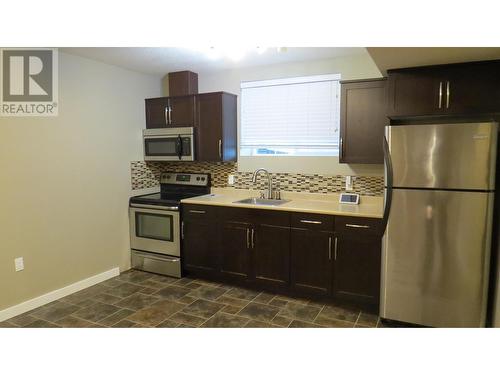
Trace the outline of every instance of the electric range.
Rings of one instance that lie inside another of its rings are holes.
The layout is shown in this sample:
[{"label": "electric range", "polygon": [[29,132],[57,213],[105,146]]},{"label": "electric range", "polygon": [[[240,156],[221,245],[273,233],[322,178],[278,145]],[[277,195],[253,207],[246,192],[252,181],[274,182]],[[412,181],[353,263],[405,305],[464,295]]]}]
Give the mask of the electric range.
[{"label": "electric range", "polygon": [[132,197],[129,202],[131,254],[132,268],[181,278],[181,238],[180,201],[186,198],[210,194],[210,174],[163,172],[160,178],[160,192]]}]

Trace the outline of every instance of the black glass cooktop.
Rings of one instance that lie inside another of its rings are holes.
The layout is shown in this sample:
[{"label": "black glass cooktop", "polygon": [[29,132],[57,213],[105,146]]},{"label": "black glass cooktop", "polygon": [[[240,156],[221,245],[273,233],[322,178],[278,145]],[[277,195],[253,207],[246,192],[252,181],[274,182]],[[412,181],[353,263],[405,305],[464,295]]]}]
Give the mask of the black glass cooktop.
[{"label": "black glass cooktop", "polygon": [[175,206],[179,206],[181,200],[184,199],[200,195],[201,194],[189,193],[155,193],[151,194],[143,195],[132,197],[130,199],[130,203],[143,204],[156,205]]},{"label": "black glass cooktop", "polygon": [[[209,194],[210,192],[210,174],[204,174],[180,173],[166,172],[161,175],[160,192],[132,197],[130,199],[130,203],[140,204],[155,205],[169,206],[178,208],[182,199]],[[193,180],[192,184],[186,181]]]}]

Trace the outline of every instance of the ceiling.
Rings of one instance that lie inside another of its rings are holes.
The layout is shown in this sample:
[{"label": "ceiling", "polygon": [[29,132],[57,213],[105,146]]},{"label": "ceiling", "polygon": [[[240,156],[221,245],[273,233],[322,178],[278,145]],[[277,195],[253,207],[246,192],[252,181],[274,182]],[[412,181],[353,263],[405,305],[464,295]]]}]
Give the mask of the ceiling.
[{"label": "ceiling", "polygon": [[494,47],[340,47],[270,47],[263,50],[256,47],[246,48],[192,48],[170,47],[145,47],[93,48],[60,48],[61,51],[77,55],[143,73],[162,76],[169,72],[183,70],[190,70],[200,73],[239,68],[296,62],[300,62],[358,55],[369,54],[383,75],[390,69],[429,65],[496,59],[500,59],[500,47]]},{"label": "ceiling", "polygon": [[381,72],[384,76],[389,68],[390,69],[420,66],[474,61],[485,60],[500,59],[500,48],[496,47],[487,48],[485,47],[368,47],[367,50],[370,55]]},{"label": "ceiling", "polygon": [[257,47],[247,49],[245,54],[237,61],[228,57],[207,56],[211,53],[219,51],[237,54],[242,51],[227,48],[213,49],[208,48],[202,49],[196,49],[173,47],[136,48],[132,47],[125,48],[60,48],[61,52],[66,52],[139,72],[156,75],[163,75],[169,72],[183,70],[191,70],[197,72],[209,72],[237,68],[314,60],[327,59],[338,57],[366,54],[366,49],[359,47],[348,48],[320,47],[283,47],[279,49],[275,47],[270,47],[259,53]]}]

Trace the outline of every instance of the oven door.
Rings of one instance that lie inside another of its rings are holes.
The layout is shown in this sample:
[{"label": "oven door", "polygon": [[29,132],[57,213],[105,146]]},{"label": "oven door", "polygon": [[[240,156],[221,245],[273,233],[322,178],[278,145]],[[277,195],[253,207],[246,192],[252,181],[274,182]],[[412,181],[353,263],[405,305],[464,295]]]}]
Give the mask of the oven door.
[{"label": "oven door", "polygon": [[161,209],[132,206],[129,210],[130,218],[130,236],[131,248],[133,249],[156,253],[179,257],[180,255],[180,225],[179,212]]},{"label": "oven door", "polygon": [[166,136],[144,136],[144,160],[157,161],[194,161],[194,153],[193,146],[194,144],[192,135],[170,135]]}]

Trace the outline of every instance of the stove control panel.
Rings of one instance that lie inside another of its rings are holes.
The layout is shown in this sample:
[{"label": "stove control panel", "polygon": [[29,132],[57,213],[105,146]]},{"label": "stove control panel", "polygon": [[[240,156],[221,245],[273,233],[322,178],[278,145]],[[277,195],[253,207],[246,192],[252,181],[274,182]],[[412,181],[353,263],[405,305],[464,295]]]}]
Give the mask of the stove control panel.
[{"label": "stove control panel", "polygon": [[210,186],[210,174],[187,173],[169,172],[165,172],[161,174],[160,182],[163,184],[187,185],[196,186]]}]

